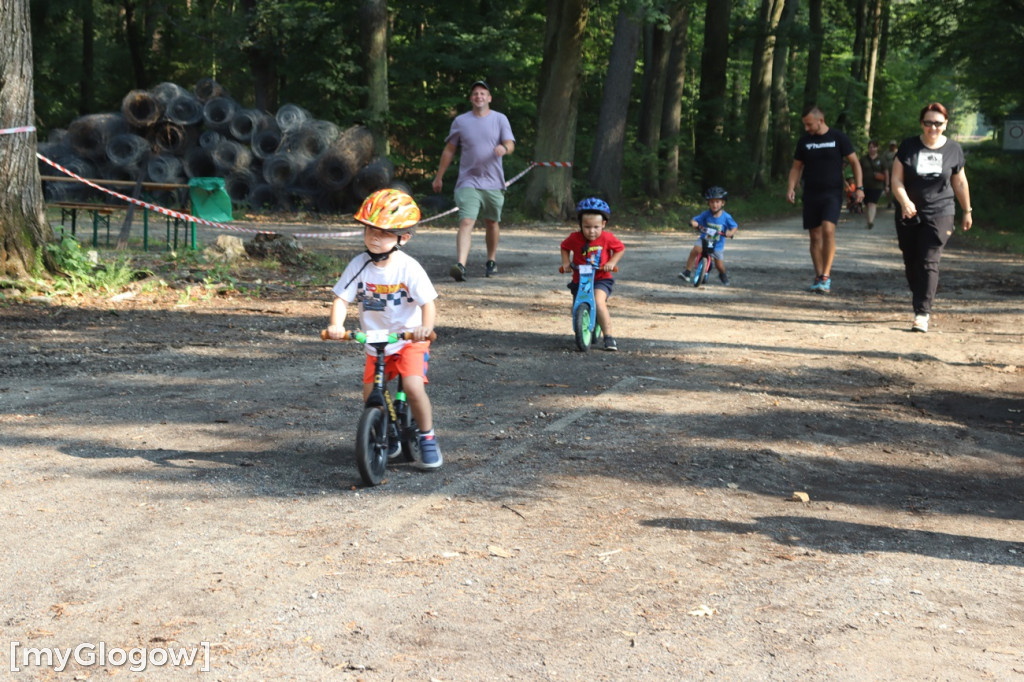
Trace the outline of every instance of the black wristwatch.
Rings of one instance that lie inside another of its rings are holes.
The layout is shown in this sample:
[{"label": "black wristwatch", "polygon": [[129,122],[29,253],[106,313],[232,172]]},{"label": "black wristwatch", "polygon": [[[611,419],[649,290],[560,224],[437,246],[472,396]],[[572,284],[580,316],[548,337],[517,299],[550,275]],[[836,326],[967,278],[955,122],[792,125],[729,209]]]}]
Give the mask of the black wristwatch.
[{"label": "black wristwatch", "polygon": [[864,187],[862,186],[858,186],[854,189],[861,191],[865,190],[864,189]]}]

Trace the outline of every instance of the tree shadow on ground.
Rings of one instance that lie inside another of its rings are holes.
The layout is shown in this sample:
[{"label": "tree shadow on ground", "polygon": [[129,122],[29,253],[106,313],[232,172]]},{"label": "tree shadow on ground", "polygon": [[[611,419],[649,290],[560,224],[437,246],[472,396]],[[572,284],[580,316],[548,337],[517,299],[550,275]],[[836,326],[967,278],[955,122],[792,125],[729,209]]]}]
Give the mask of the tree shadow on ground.
[{"label": "tree shadow on ground", "polygon": [[659,518],[640,522],[645,526],[706,533],[760,534],[781,545],[837,554],[863,554],[877,552],[907,553],[943,559],[997,565],[1024,567],[1024,543],[1014,542],[929,531],[924,531],[796,516],[757,517],[752,523],[735,522],[698,518]]}]

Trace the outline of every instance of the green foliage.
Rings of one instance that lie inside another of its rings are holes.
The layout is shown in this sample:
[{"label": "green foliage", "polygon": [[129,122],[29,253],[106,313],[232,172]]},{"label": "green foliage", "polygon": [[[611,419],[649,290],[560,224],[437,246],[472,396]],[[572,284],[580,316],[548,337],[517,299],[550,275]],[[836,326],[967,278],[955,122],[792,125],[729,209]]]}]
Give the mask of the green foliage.
[{"label": "green foliage", "polygon": [[966,171],[970,187],[974,224],[970,232],[957,234],[958,240],[976,246],[1024,254],[1024,228],[1020,220],[1020,197],[1024,191],[1024,154],[1004,152],[996,143],[990,142],[964,147],[967,156]]},{"label": "green foliage", "polygon": [[994,121],[999,121],[1008,113],[1024,106],[1024,59],[1024,3],[1017,0],[907,0],[898,4],[897,37],[916,51],[918,68],[927,74],[947,74],[952,76],[958,86],[977,102],[978,110]]},{"label": "green foliage", "polygon": [[47,244],[46,248],[53,257],[59,271],[53,282],[53,290],[58,293],[76,294],[88,292],[110,294],[121,290],[145,272],[132,268],[128,258],[121,258],[110,264],[103,264],[82,249],[78,241],[71,237],[66,236],[59,242]]},{"label": "green foliage", "polygon": [[[203,77],[214,77],[244,106],[254,105],[253,63],[260,60],[272,64],[279,105],[290,102],[343,126],[364,120],[365,95],[359,3],[348,0],[257,0],[248,11],[245,3],[212,1],[132,3],[134,23],[142,32],[143,83],[135,82],[123,3],[73,0],[31,0],[36,108],[41,133],[67,125],[78,114],[118,110],[126,92],[169,80],[187,87]],[[390,0],[389,5],[390,148],[399,174],[419,193],[427,193],[452,116],[468,109],[468,84],[482,77],[494,87],[493,107],[509,116],[518,140],[516,153],[505,161],[508,175],[521,171],[532,160],[547,1],[537,0],[509,3],[496,0]],[[891,11],[873,102],[871,136],[884,140],[917,133],[917,111],[928,101],[940,100],[955,111],[951,133],[973,106],[994,120],[1023,103],[1024,5],[1018,0],[889,0]],[[582,81],[573,173],[578,191],[584,192],[618,10],[639,11],[651,28],[664,26],[677,0],[615,0],[590,4],[583,50]],[[710,157],[734,195],[748,188],[754,175],[744,128],[753,48],[758,31],[760,0],[732,0],[726,130]],[[821,85],[818,100],[833,125],[848,108],[843,126],[862,150],[865,86],[851,75],[857,2],[853,0],[825,0]],[[694,152],[704,20],[703,3],[692,2],[681,139],[677,141],[681,151],[680,197],[700,196]],[[622,194],[641,206],[673,205],[645,195],[642,171],[649,160],[636,143],[644,73],[645,45],[641,45],[631,96]],[[801,130],[799,119],[807,67],[807,3],[798,3],[787,80],[793,142]],[[84,71],[82,11],[90,5],[94,13],[93,98],[88,112],[80,111]],[[514,191],[507,210],[516,210]]]}]

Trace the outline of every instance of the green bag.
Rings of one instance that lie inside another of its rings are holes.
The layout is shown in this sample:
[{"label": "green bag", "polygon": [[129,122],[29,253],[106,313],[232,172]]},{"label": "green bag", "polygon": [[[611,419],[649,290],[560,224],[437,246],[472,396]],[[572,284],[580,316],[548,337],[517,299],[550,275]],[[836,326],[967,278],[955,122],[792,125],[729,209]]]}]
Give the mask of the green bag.
[{"label": "green bag", "polygon": [[189,180],[189,191],[193,215],[214,222],[229,222],[233,220],[231,199],[225,189],[224,179],[219,177],[196,177]]}]

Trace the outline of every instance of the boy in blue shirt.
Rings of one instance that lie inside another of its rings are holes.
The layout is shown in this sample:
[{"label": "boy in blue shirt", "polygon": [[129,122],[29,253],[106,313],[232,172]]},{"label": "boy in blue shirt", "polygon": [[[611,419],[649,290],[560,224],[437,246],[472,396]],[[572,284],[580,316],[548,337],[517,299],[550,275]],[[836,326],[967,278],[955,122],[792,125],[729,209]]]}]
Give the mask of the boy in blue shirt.
[{"label": "boy in blue shirt", "polygon": [[[718,230],[722,237],[717,240],[714,249],[713,259],[721,281],[727,287],[730,283],[724,264],[725,237],[731,237],[739,227],[731,215],[723,210],[728,192],[721,187],[715,186],[708,189],[704,196],[708,203],[708,209],[690,220],[691,227],[700,232],[709,229]],[[702,252],[702,245],[699,237],[690,253],[684,272],[680,273],[680,278],[688,281],[691,276],[691,271]]]}]

